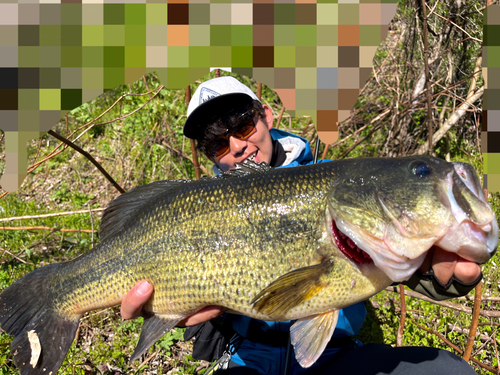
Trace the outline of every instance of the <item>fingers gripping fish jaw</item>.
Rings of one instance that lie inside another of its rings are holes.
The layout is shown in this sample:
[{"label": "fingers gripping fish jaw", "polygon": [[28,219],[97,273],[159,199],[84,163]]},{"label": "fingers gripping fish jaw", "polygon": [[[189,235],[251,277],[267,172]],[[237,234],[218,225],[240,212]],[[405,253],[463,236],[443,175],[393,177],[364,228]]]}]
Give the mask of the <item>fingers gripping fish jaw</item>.
[{"label": "fingers gripping fish jaw", "polygon": [[[467,260],[477,263],[484,263],[494,254],[498,245],[498,225],[493,212],[483,195],[480,183],[474,171],[470,165],[462,163],[448,163],[434,158],[422,157],[422,161],[413,159],[406,166],[401,163],[401,178],[406,178],[410,183],[405,186],[405,198],[401,200],[393,199],[404,196],[393,181],[393,186],[386,183],[376,170],[364,176],[361,183],[349,181],[343,186],[335,186],[329,199],[329,215],[333,224],[332,238],[336,238],[337,231],[360,252],[372,260],[374,265],[381,270],[395,282],[407,280],[422,264],[428,251],[434,246],[457,254]],[[335,239],[337,246],[347,257],[350,261],[359,266],[362,262],[345,252],[341,243]]]},{"label": "fingers gripping fish jaw", "polygon": [[482,264],[491,258],[497,250],[499,230],[495,216],[484,196],[477,177],[469,165],[462,163],[453,163],[456,173],[450,173],[448,183],[444,185],[444,190],[449,202],[451,211],[455,220],[443,237],[437,241],[436,245],[447,251],[454,252],[465,259]]}]

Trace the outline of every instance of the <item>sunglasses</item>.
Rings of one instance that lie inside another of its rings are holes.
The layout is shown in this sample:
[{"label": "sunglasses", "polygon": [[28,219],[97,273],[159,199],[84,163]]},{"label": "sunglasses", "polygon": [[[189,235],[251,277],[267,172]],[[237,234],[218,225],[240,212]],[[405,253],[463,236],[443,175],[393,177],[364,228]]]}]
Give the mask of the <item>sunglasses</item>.
[{"label": "sunglasses", "polygon": [[256,129],[253,117],[253,111],[248,111],[240,116],[241,120],[239,124],[235,128],[226,130],[226,133],[211,141],[207,145],[201,149],[209,158],[213,159],[222,157],[230,151],[230,137],[234,137],[241,140],[247,139],[255,133]]}]

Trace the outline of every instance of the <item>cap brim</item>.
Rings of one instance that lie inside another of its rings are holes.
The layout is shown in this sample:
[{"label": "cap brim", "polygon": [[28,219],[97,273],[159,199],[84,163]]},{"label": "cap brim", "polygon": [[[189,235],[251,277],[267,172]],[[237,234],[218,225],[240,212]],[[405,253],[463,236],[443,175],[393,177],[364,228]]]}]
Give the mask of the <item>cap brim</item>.
[{"label": "cap brim", "polygon": [[186,137],[193,139],[197,139],[202,137],[207,125],[207,121],[209,121],[215,117],[219,117],[234,109],[238,108],[253,101],[252,97],[243,93],[230,93],[228,94],[224,94],[213,98],[201,104],[190,114],[185,123],[183,132]]}]

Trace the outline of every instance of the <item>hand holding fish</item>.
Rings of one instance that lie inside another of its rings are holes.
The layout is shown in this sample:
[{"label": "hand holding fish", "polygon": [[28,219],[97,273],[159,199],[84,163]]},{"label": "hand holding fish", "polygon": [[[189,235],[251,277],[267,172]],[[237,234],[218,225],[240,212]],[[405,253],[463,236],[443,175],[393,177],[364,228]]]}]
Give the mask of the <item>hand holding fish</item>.
[{"label": "hand holding fish", "polygon": [[428,272],[430,268],[432,268],[436,277],[442,285],[446,285],[450,280],[453,275],[458,280],[465,284],[470,284],[477,280],[481,273],[481,269],[479,265],[473,262],[464,259],[453,253],[447,252],[437,247],[436,251],[429,253],[419,270],[424,273]]},{"label": "hand holding fish", "polygon": [[[124,319],[133,319],[141,316],[143,311],[142,309],[153,293],[153,285],[144,280],[135,285],[124,298],[121,305],[121,314]],[[193,315],[190,316],[177,324],[178,326],[183,327],[193,326],[208,321],[217,317],[223,313],[225,309],[220,306],[207,306]]]}]

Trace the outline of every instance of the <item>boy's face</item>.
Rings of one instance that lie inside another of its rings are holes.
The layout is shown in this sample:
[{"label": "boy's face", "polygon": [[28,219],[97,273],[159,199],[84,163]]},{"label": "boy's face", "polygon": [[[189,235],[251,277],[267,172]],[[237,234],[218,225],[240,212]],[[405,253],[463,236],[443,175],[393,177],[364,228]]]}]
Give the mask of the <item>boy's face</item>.
[{"label": "boy's face", "polygon": [[229,140],[229,144],[230,148],[228,153],[219,158],[212,158],[212,161],[222,170],[226,172],[236,167],[235,163],[240,163],[249,158],[258,163],[263,162],[270,163],[272,155],[273,149],[271,136],[269,132],[273,125],[273,117],[272,112],[269,106],[263,105],[265,112],[263,119],[255,115],[254,122],[256,130],[251,136],[244,140],[231,136]]}]

